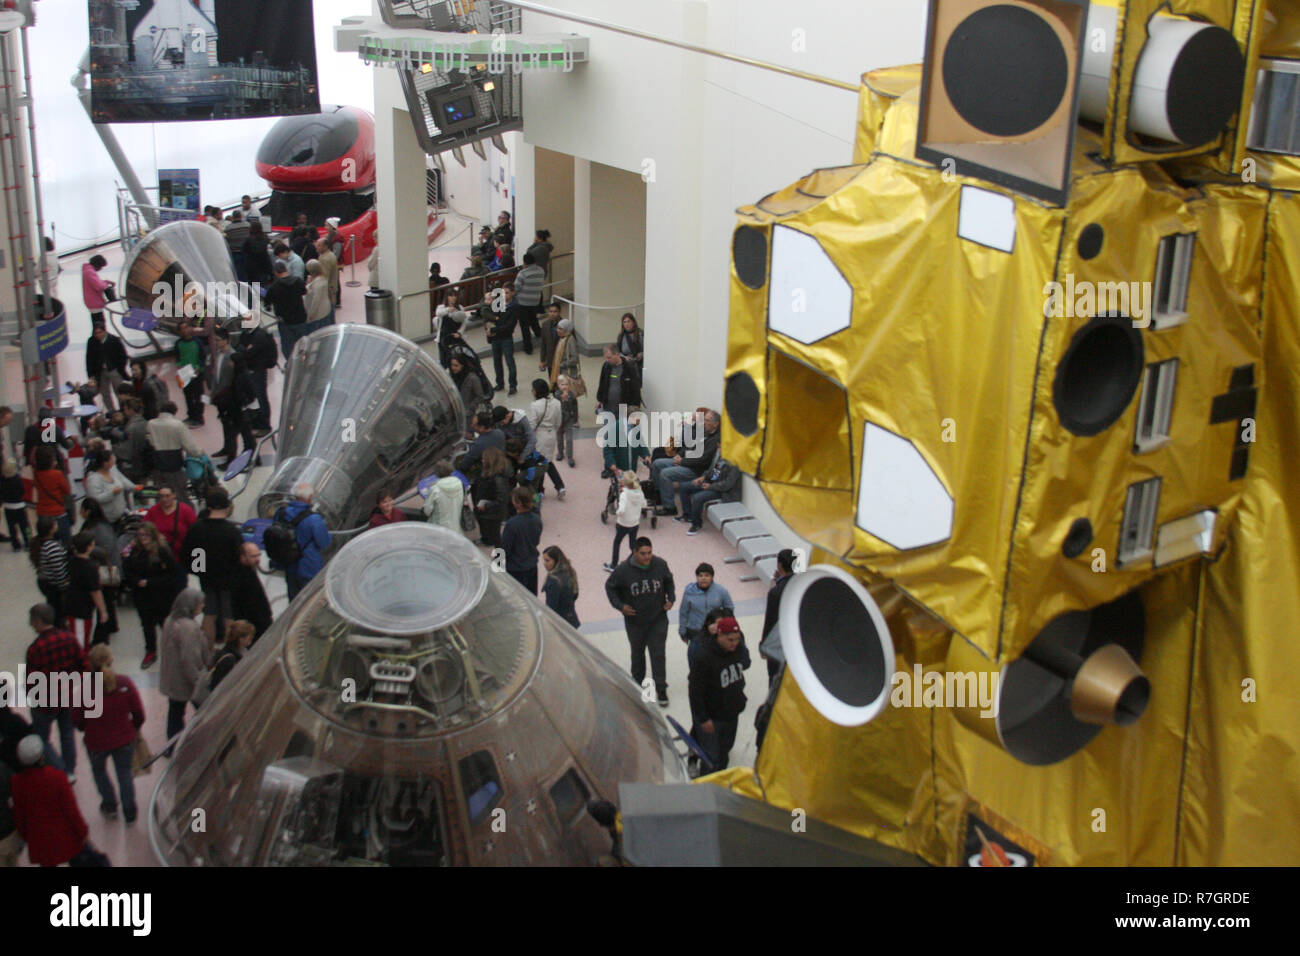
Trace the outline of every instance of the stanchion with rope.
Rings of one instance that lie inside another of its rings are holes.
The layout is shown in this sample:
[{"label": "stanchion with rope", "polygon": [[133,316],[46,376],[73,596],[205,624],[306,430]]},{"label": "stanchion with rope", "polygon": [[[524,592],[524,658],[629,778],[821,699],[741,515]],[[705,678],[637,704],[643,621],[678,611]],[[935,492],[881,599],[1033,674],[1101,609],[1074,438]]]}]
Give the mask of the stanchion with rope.
[{"label": "stanchion with rope", "polygon": [[351,247],[350,256],[351,260],[350,267],[350,274],[351,278],[344,284],[348,287],[353,288],[359,287],[363,284],[355,278],[356,264],[356,252],[355,248],[357,235],[354,233],[348,237],[348,241]]}]

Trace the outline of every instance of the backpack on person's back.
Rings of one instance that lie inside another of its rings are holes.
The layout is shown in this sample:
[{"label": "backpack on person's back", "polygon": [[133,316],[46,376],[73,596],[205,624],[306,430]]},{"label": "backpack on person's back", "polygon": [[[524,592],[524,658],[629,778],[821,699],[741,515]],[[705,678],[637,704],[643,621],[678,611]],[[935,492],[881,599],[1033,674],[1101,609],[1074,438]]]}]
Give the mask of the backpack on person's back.
[{"label": "backpack on person's back", "polygon": [[275,514],[272,524],[266,528],[263,537],[263,549],[271,561],[283,568],[287,568],[298,563],[302,557],[302,551],[297,539],[297,527],[308,517],[315,512],[309,508],[305,509],[292,519],[285,517],[285,511],[282,506]]}]

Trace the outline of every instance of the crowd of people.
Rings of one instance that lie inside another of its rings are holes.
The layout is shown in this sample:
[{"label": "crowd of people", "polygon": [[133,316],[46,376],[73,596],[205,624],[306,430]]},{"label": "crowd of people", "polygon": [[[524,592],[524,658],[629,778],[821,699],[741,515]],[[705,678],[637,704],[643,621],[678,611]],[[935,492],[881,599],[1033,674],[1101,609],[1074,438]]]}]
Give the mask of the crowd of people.
[{"label": "crowd of people", "polygon": [[[22,458],[6,459],[0,481],[8,529],[14,550],[27,550],[44,601],[29,610],[28,673],[91,672],[102,678],[111,705],[92,718],[72,708],[33,709],[31,725],[6,708],[0,783],[12,799],[0,801],[0,863],[16,859],[15,845],[28,844],[30,860],[97,864],[69,784],[77,762],[75,732],[81,732],[106,818],[120,812],[128,825],[138,812],[132,780],[142,761],[140,731],[146,711],[134,683],[113,670],[118,604],[129,599],[139,615],[144,670],[159,664],[159,689],[167,700],[166,737],[170,742],[183,730],[188,709],[199,706],[273,622],[271,606],[261,581],[262,551],[231,518],[230,496],[218,485],[196,502],[186,479],[186,457],[202,457],[189,429],[203,423],[205,389],[223,424],[223,447],[213,458],[232,458],[241,437],[246,450],[270,427],[265,372],[277,363],[277,343],[265,329],[242,335],[236,350],[219,329],[210,355],[207,335],[183,321],[178,328],[177,359],[187,412],[182,420],[166,384],[97,321],[87,346],[85,397],[100,400],[103,411],[83,422],[87,453],[83,499],[75,502],[68,475],[67,447],[59,419],[41,418],[24,435]],[[421,518],[500,550],[506,573],[572,626],[580,627],[578,571],[558,544],[545,545],[542,512],[548,490],[564,501],[567,489],[559,464],[574,468],[579,398],[587,394],[573,322],[563,316],[563,303],[542,301],[546,265],[554,248],[540,229],[498,305],[486,310],[495,382],[461,333],[469,313],[451,291],[438,310],[438,356],[459,390],[471,422],[464,453],[437,463],[419,512],[406,512],[387,488],[375,500],[368,526]],[[702,407],[662,448],[634,444],[636,416],[643,414],[644,336],[634,315],[623,315],[616,341],[606,346],[595,390],[595,411],[611,425],[601,443],[601,476],[611,482],[606,512],[615,519],[604,595],[623,618],[633,679],[669,707],[666,653],[669,614],[680,599],[669,565],[641,532],[647,513],[685,522],[687,536],[700,532],[707,504],[740,499],[740,470],[720,455],[719,413]],[[707,767],[725,768],[747,703],[745,671],[752,665],[733,599],[706,561],[695,566],[694,579],[681,592],[677,626],[689,668],[687,693],[694,736]],[[242,279],[270,281],[266,297],[278,315],[286,355],[311,323],[332,321],[338,303],[338,243],[301,221],[288,242],[269,243],[249,205],[223,219],[218,210],[208,220],[223,231]],[[314,489],[301,483],[263,540],[271,566],[283,569],[291,601],[322,569],[333,539],[323,517],[313,507]],[[776,631],[780,595],[793,571],[792,552],[779,555],[776,578],[768,595],[761,654],[768,661],[768,702],[758,709],[759,739],[781,673],[780,656],[764,652]],[[478,271],[514,267],[509,214],[502,213],[495,231],[485,228],[463,279]],[[539,348],[531,402],[523,409],[494,404],[496,392],[517,393],[516,333],[526,355]],[[113,295],[93,257],[82,274],[87,306],[101,307]],[[156,485],[157,501],[141,514],[136,498],[141,483]],[[30,465],[31,502],[20,470]],[[446,284],[440,270],[431,270],[430,284]],[[37,525],[29,527],[28,506],[34,504]],[[13,418],[0,408],[0,427]]]}]

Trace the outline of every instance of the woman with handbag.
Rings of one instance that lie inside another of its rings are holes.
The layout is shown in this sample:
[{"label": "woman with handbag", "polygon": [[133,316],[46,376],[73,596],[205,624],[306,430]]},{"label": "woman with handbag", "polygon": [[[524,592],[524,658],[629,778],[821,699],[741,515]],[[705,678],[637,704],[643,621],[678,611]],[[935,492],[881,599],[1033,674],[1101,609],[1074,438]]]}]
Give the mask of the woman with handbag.
[{"label": "woman with handbag", "polygon": [[66,593],[69,583],[69,557],[67,548],[57,535],[58,528],[54,518],[47,516],[38,517],[36,534],[29,547],[29,557],[37,572],[37,584],[46,600],[54,609],[56,623],[61,626],[64,619]]},{"label": "woman with handbag", "polygon": [[106,618],[101,618],[97,625],[92,644],[106,643],[118,630],[116,604],[122,581],[122,557],[117,545],[118,536],[95,499],[87,497],[81,501],[79,508],[81,523],[79,531],[90,533],[95,539],[94,557],[98,566],[99,580],[108,614]]},{"label": "woman with handbag", "polygon": [[552,381],[556,383],[561,375],[569,378],[575,394],[580,397],[586,394],[586,387],[581,375],[581,359],[572,319],[565,318],[556,323],[557,342],[555,355],[551,368]]},{"label": "woman with handbag", "polygon": [[[548,460],[547,473],[561,500],[564,496],[565,484],[555,465],[559,430],[562,424],[563,410],[560,401],[551,394],[551,389],[545,379],[534,379],[532,386],[534,400],[530,406],[527,416],[536,436],[536,452]],[[539,490],[544,482],[539,481]]]},{"label": "woman with handbag", "polygon": [[56,454],[51,446],[39,445],[34,450],[34,487],[36,491],[36,509],[38,517],[50,517],[56,524],[60,538],[66,545],[71,537],[71,509],[74,503],[71,487],[64,472],[58,469]]},{"label": "woman with handbag", "polygon": [[155,525],[145,520],[138,528],[129,552],[124,560],[124,580],[131,586],[135,605],[139,614],[145,642],[145,652],[140,670],[148,669],[157,660],[157,630],[164,622],[181,587],[177,572],[177,563],[172,551]]},{"label": "woman with handbag", "polygon": [[66,593],[65,610],[74,635],[88,651],[97,631],[96,622],[106,622],[109,616],[100,580],[99,564],[92,555],[95,548],[95,538],[91,533],[82,531],[72,538],[72,557],[69,568],[69,586]]},{"label": "woman with handbag", "polygon": [[213,660],[215,642],[208,639],[196,618],[204,611],[204,600],[201,591],[187,587],[177,595],[164,625],[160,647],[160,667],[159,690],[169,701],[166,733],[169,741],[183,730],[185,710],[196,693],[201,678],[205,676]]},{"label": "woman with handbag", "polygon": [[107,522],[115,527],[134,504],[135,484],[117,469],[115,456],[110,450],[104,450],[97,456],[92,470],[85,477],[84,484],[87,498],[95,500],[99,505]]},{"label": "woman with handbag", "polygon": [[145,720],[145,714],[140,694],[131,679],[112,670],[113,657],[108,645],[100,644],[91,649],[89,656],[91,671],[102,676],[102,696],[94,717],[84,709],[74,714],[74,723],[84,734],[84,742],[89,755],[94,779],[101,798],[100,812],[110,819],[117,815],[119,794],[115,792],[106,767],[111,758],[116,773],[122,812],[126,825],[134,824],[137,815],[132,766],[136,739]]}]

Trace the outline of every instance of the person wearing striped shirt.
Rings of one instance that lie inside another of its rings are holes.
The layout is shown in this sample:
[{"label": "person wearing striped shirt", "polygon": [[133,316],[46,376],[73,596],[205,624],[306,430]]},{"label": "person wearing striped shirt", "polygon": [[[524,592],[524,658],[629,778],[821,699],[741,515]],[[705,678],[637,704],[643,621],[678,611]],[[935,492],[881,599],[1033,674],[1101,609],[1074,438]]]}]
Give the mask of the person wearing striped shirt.
[{"label": "person wearing striped shirt", "polygon": [[64,596],[69,583],[68,555],[66,547],[58,535],[58,525],[54,518],[40,515],[37,522],[37,532],[29,546],[29,557],[37,572],[37,584],[46,600],[56,611],[56,620],[62,621]]},{"label": "person wearing striped shirt", "polygon": [[537,263],[532,253],[525,253],[523,258],[524,266],[517,274],[514,282],[515,294],[513,306],[517,311],[524,352],[532,355],[532,338],[534,334],[541,339],[541,329],[538,321],[545,275],[544,269]]}]

